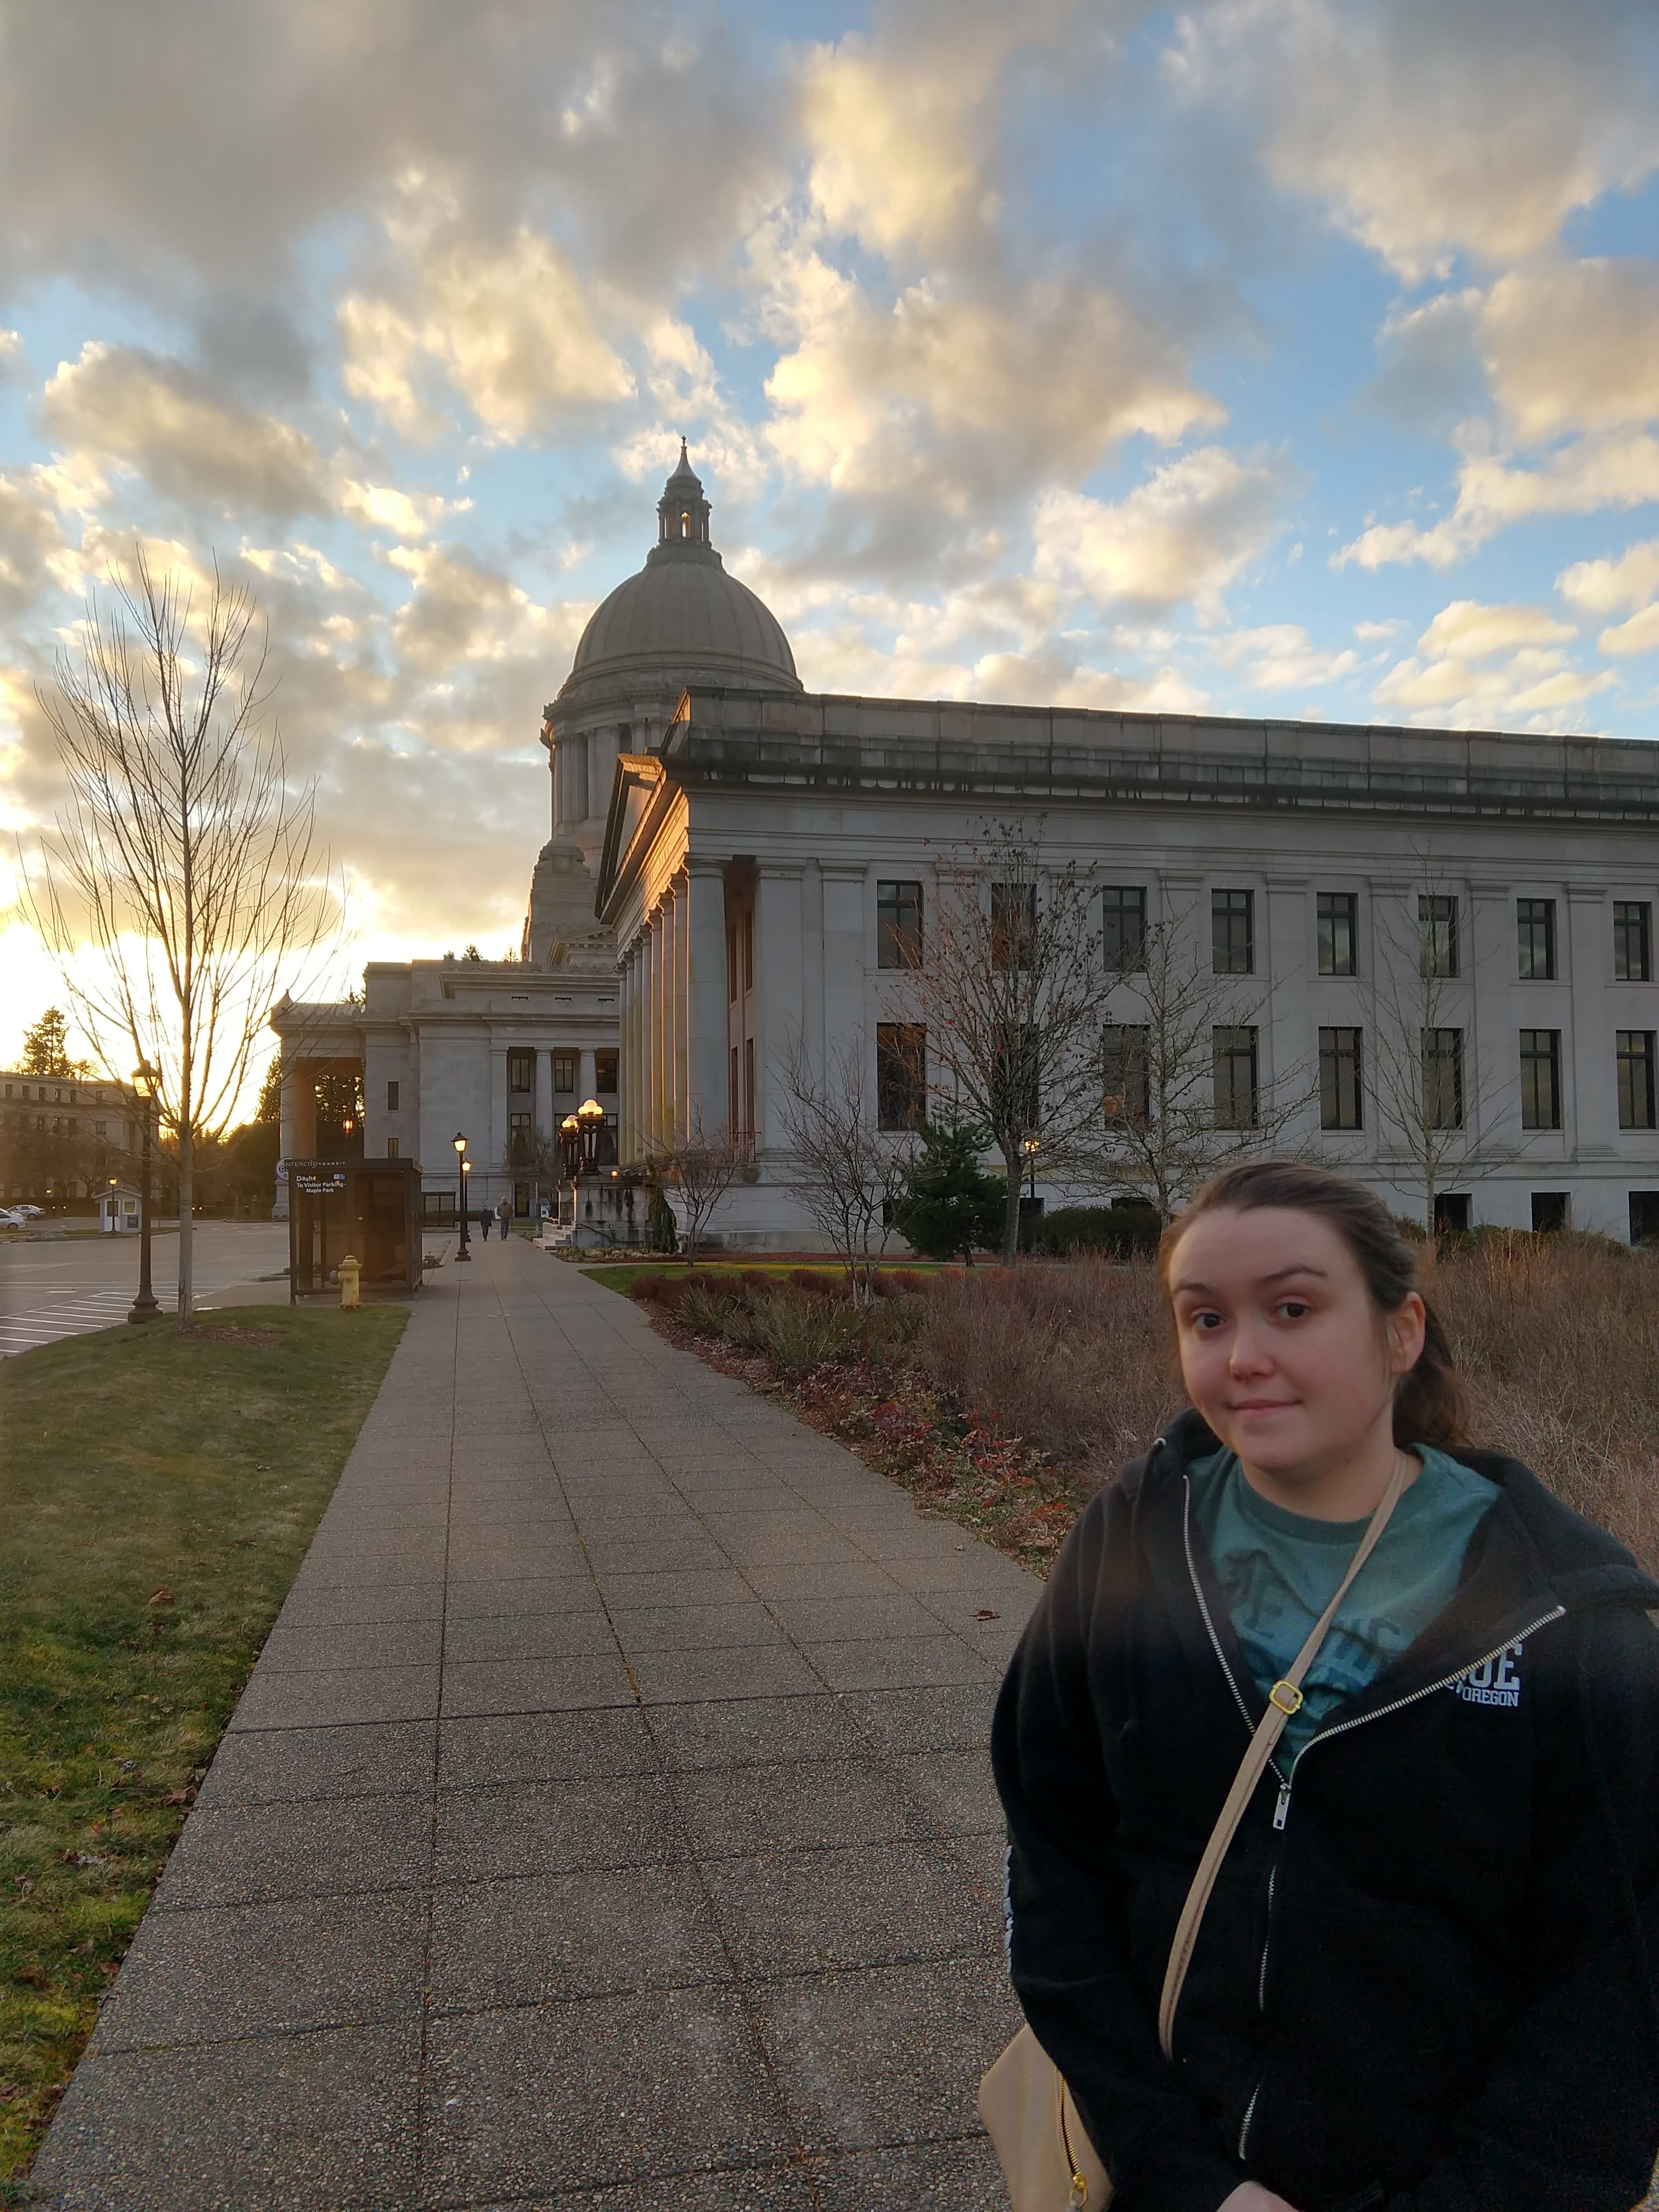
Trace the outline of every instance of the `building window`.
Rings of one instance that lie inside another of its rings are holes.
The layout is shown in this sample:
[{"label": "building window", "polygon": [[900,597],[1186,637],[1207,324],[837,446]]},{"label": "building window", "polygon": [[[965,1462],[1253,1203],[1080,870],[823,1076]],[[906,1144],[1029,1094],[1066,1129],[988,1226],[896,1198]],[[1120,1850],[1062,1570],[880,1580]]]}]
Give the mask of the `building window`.
[{"label": "building window", "polygon": [[1218,1128],[1237,1130],[1251,1129],[1258,1125],[1258,1031],[1254,1025],[1217,1025],[1212,1032],[1215,1122]]},{"label": "building window", "polygon": [[1471,1200],[1468,1194],[1441,1192],[1435,1195],[1433,1209],[1433,1226],[1437,1236],[1449,1234],[1467,1234],[1471,1227]]},{"label": "building window", "polygon": [[738,1085],[738,1057],[737,1046],[729,1046],[728,1057],[728,1127],[734,1133],[741,1127],[739,1111]]},{"label": "building window", "polygon": [[535,1052],[530,1048],[511,1048],[507,1054],[507,1089],[511,1093],[527,1094],[533,1091]]},{"label": "building window", "polygon": [[386,1084],[386,1111],[393,1113],[399,1111],[399,1083],[396,1080],[388,1080]]},{"label": "building window", "polygon": [[399,1139],[396,1135],[386,1138],[384,1157],[389,1159],[397,1159],[399,1156]]},{"label": "building window", "polygon": [[885,1130],[914,1129],[924,1116],[926,1100],[926,1030],[922,1025],[881,1023],[877,1025],[877,1095],[878,1127]]},{"label": "building window", "polygon": [[1656,1127],[1655,1060],[1656,1033],[1622,1030],[1616,1032],[1619,1124],[1621,1128],[1650,1129]]},{"label": "building window", "polygon": [[754,964],[754,913],[752,908],[745,910],[742,918],[744,986],[746,992],[753,990],[755,972]]},{"label": "building window", "polygon": [[1628,1195],[1630,1242],[1634,1245],[1659,1238],[1659,1192],[1632,1191]]},{"label": "building window", "polygon": [[738,962],[737,942],[738,926],[735,921],[728,921],[726,931],[728,1003],[734,1002],[738,994]]},{"label": "building window", "polygon": [[1528,1029],[1520,1031],[1522,1120],[1524,1129],[1556,1130],[1561,1127],[1560,1032],[1556,1030]]},{"label": "building window", "polygon": [[1108,968],[1133,974],[1144,969],[1146,955],[1146,893],[1144,887],[1107,885],[1103,892],[1103,954]]},{"label": "building window", "polygon": [[1424,1124],[1431,1130],[1461,1129],[1464,1125],[1463,1033],[1460,1028],[1436,1027],[1424,1029],[1422,1038]]},{"label": "building window", "polygon": [[1519,898],[1516,902],[1518,960],[1518,975],[1524,980],[1553,980],[1556,975],[1555,934],[1555,901],[1543,898]]},{"label": "building window", "polygon": [[1617,902],[1613,905],[1614,980],[1644,981],[1651,981],[1651,905],[1648,902]]},{"label": "building window", "polygon": [[1355,894],[1320,892],[1317,896],[1317,973],[1328,976],[1352,976],[1356,975],[1357,897]]},{"label": "building window", "polygon": [[[1217,975],[1247,975],[1254,973],[1253,892],[1248,890],[1216,890],[1212,892],[1212,969]],[[1251,1123],[1230,1126],[1255,1126]]]},{"label": "building window", "polygon": [[1458,900],[1455,895],[1431,895],[1418,897],[1418,910],[1420,945],[1419,970],[1425,978],[1455,978],[1460,972]]},{"label": "building window", "polygon": [[1534,1232],[1539,1234],[1559,1233],[1570,1226],[1570,1193],[1559,1191],[1535,1191],[1530,1194],[1531,1224]]},{"label": "building window", "polygon": [[596,1089],[601,1095],[614,1095],[617,1092],[619,1053],[616,1048],[595,1051],[595,1077]]},{"label": "building window", "polygon": [[571,1051],[556,1051],[551,1054],[553,1091],[561,1094],[574,1094],[577,1085],[578,1068],[578,1054]]},{"label": "building window", "polygon": [[1103,1040],[1103,1109],[1106,1122],[1146,1126],[1150,1117],[1149,1028],[1146,1025],[1112,1024],[1104,1030]]},{"label": "building window", "polygon": [[878,966],[884,969],[913,969],[921,964],[923,938],[923,885],[914,880],[878,880]]},{"label": "building window", "polygon": [[532,1115],[527,1111],[514,1111],[508,1115],[508,1162],[515,1166],[527,1163],[532,1139]]},{"label": "building window", "polygon": [[1321,1124],[1324,1130],[1358,1130],[1363,1127],[1361,1030],[1356,1026],[1321,1027],[1318,1033]]},{"label": "building window", "polygon": [[95,1121],[94,1126],[94,1134],[95,1139],[101,1140],[107,1139],[107,1121]]},{"label": "building window", "polygon": [[755,1046],[753,1037],[744,1039],[744,1127],[751,1138],[757,1130],[757,1095]]},{"label": "building window", "polygon": [[1036,933],[1036,885],[1034,882],[1028,884],[993,883],[991,889],[991,935],[993,967],[1001,972],[1029,968]]}]

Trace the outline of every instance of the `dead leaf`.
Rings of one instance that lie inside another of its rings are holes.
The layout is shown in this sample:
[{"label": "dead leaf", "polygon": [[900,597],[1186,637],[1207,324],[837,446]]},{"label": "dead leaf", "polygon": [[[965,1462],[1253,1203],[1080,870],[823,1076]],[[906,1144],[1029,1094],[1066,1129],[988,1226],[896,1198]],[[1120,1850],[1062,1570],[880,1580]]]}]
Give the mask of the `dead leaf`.
[{"label": "dead leaf", "polygon": [[147,1601],[149,1607],[153,1607],[174,1605],[177,1601],[173,1591],[163,1586],[154,1593]]},{"label": "dead leaf", "polygon": [[1000,1613],[991,1609],[982,1608],[976,1612],[975,1618],[981,1621],[989,1621],[1000,1619]]},{"label": "dead leaf", "polygon": [[167,1806],[183,1806],[191,1803],[194,1793],[190,1788],[176,1788],[167,1792],[161,1802]]}]

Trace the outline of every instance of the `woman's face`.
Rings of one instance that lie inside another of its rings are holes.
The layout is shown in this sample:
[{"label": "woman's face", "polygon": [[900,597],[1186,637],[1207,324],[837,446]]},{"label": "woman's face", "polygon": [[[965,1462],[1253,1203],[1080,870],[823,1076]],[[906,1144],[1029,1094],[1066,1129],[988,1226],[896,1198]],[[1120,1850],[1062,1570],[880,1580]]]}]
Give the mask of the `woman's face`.
[{"label": "woman's face", "polygon": [[1321,1216],[1287,1209],[1206,1212],[1179,1238],[1168,1270],[1183,1380],[1191,1401],[1218,1437],[1246,1463],[1286,1481],[1316,1480],[1390,1435],[1394,1381],[1414,1364],[1424,1342],[1424,1304],[1413,1291],[1395,1316],[1379,1316],[1356,1261],[1340,1234]]}]

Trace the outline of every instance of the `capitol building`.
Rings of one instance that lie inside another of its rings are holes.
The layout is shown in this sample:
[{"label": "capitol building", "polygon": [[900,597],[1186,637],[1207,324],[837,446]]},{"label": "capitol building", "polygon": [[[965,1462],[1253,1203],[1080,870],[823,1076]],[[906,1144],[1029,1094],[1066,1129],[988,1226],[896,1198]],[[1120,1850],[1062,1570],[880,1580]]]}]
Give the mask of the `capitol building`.
[{"label": "capitol building", "polygon": [[907,927],[925,933],[937,855],[994,820],[1025,822],[1050,866],[1075,861],[1097,887],[1108,933],[1190,917],[1197,958],[1241,981],[1240,1017],[1227,1028],[1231,1116],[1299,1069],[1311,1071],[1295,1143],[1412,1210],[1413,1170],[1378,1097],[1380,990],[1389,945],[1429,946],[1436,974],[1420,1051],[1462,1136],[1443,1179],[1443,1221],[1594,1230],[1620,1238],[1659,1233],[1658,1009],[1652,917],[1659,873],[1659,753],[1632,741],[807,694],[781,624],[714,549],[708,499],[684,450],[659,501],[656,544],[592,616],[544,722],[551,831],[534,866],[520,961],[431,959],[368,965],[361,1001],[280,1006],[284,1158],[314,1152],[316,1077],[360,1071],[367,1156],[418,1162],[427,1221],[453,1219],[458,1131],[468,1136],[472,1206],[507,1195],[526,1212],[567,1117],[591,1100],[604,1110],[581,1200],[596,1233],[644,1233],[642,1170],[696,1131],[732,1133],[748,1163],[714,1218],[715,1237],[751,1249],[812,1243],[783,1139],[785,1067],[863,1055],[874,1112],[884,1036],[917,1036],[911,977],[892,948]]}]

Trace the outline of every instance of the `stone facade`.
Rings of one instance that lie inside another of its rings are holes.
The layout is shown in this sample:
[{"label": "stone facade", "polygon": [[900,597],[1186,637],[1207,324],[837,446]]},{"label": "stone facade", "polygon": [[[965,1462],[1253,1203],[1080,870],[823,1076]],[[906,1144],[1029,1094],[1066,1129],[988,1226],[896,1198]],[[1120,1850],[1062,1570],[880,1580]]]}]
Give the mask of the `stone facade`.
[{"label": "stone facade", "polygon": [[[757,1180],[732,1192],[717,1224],[743,1243],[793,1244],[805,1233],[780,1141],[780,1054],[799,1036],[816,1060],[859,1038],[873,1095],[877,1025],[913,1018],[908,979],[878,966],[876,908],[881,882],[919,883],[927,901],[940,846],[975,838],[988,818],[1041,823],[1045,862],[1078,861],[1101,884],[1140,890],[1149,922],[1187,915],[1207,957],[1212,893],[1247,894],[1251,968],[1240,984],[1264,1088],[1294,1069],[1316,1072],[1325,1037],[1373,1026],[1389,946],[1415,938],[1416,901],[1425,894],[1455,901],[1460,951],[1435,1018],[1460,1038],[1468,1137],[1447,1183],[1457,1217],[1524,1228],[1559,1219],[1620,1237],[1659,1229],[1659,1132],[1651,1125],[1659,997],[1652,942],[1659,761],[1649,745],[1609,741],[975,706],[692,689],[659,751],[619,761],[600,878],[599,915],[615,932],[621,981],[623,1159],[639,1158],[695,1123],[736,1126],[752,1143]],[[1311,1079],[1297,1141],[1410,1208],[1412,1180],[1399,1140],[1362,1086],[1359,1128],[1328,1128]],[[1322,972],[1321,917],[1334,899],[1352,924],[1352,974]],[[1050,1204],[1071,1194],[1038,1181]]]}]

